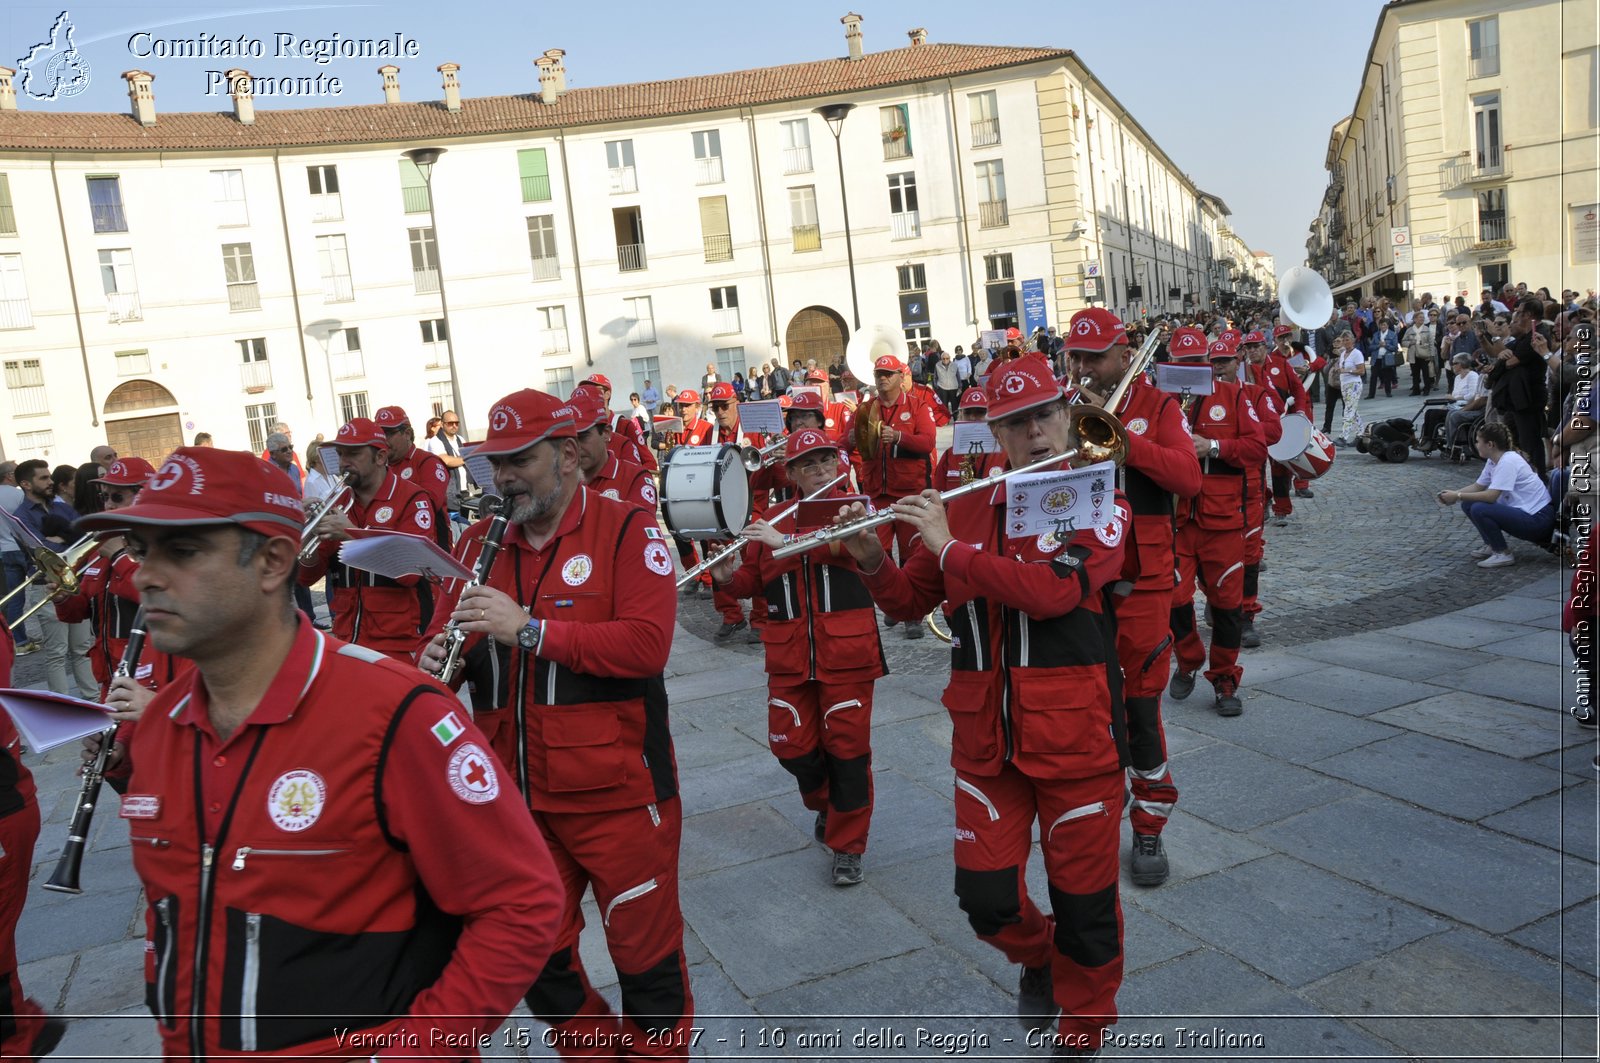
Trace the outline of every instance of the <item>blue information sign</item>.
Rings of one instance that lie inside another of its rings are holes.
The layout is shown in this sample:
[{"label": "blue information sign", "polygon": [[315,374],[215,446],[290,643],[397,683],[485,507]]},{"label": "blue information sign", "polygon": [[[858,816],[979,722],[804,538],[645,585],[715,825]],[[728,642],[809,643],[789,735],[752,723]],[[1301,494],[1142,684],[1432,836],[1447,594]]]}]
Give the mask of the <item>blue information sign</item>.
[{"label": "blue information sign", "polygon": [[1033,335],[1036,329],[1047,326],[1044,283],[1042,279],[1022,280],[1021,288],[1024,322],[1023,333],[1025,337]]}]

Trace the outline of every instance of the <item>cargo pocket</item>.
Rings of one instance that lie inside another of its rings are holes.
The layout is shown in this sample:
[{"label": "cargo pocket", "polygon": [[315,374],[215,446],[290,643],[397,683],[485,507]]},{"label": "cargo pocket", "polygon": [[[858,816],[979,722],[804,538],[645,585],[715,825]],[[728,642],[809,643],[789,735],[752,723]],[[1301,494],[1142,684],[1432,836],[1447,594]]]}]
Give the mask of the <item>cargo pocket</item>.
[{"label": "cargo pocket", "polygon": [[759,633],[765,650],[765,672],[772,675],[794,675],[803,676],[807,675],[810,653],[803,640],[803,622],[796,620],[780,621],[768,620],[760,629]]},{"label": "cargo pocket", "polygon": [[616,708],[609,705],[593,706],[550,706],[543,709],[545,716],[543,731],[547,749],[548,790],[556,793],[604,789],[620,785],[625,781],[626,770],[620,741],[621,723]]},{"label": "cargo pocket", "polygon": [[1099,755],[1110,740],[1110,698],[1103,670],[1091,667],[1073,667],[1039,672],[1013,671],[1013,718],[1016,724],[1019,749],[1030,753],[1087,755]]},{"label": "cargo pocket", "polygon": [[941,699],[951,718],[953,729],[953,750],[958,757],[971,761],[990,761],[1000,754],[993,714],[985,711],[992,678],[988,673],[953,671]]},{"label": "cargo pocket", "polygon": [[820,633],[826,637],[826,646],[819,646],[819,663],[831,671],[851,671],[877,667],[881,658],[876,616],[871,610],[852,610],[843,612],[818,614],[815,621]]}]

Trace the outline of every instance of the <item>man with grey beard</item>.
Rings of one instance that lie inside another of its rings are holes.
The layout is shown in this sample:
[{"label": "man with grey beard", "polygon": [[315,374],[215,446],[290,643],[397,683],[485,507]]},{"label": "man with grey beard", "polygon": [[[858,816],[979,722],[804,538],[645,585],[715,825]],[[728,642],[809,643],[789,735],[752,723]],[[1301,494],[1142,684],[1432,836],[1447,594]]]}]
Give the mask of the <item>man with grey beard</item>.
[{"label": "man with grey beard", "polygon": [[[568,887],[554,952],[526,997],[532,1015],[553,1027],[547,1043],[565,1055],[620,1054],[622,1046],[668,1045],[668,1058],[686,1058],[694,1012],[683,948],[683,926],[678,901],[678,856],[682,817],[663,674],[672,640],[676,606],[671,550],[652,513],[593,491],[581,482],[576,408],[532,388],[507,396],[490,408],[486,440],[474,450],[493,464],[495,487],[509,508],[500,546],[486,566],[478,564],[495,518],[480,520],[462,536],[455,555],[477,578],[447,584],[429,639],[420,647],[419,666],[436,675],[446,656],[442,631],[447,618],[465,635],[463,675],[472,690],[477,724],[512,773]],[[581,900],[590,887],[603,913],[607,947],[619,973],[621,1021],[590,984],[580,958]]]}]

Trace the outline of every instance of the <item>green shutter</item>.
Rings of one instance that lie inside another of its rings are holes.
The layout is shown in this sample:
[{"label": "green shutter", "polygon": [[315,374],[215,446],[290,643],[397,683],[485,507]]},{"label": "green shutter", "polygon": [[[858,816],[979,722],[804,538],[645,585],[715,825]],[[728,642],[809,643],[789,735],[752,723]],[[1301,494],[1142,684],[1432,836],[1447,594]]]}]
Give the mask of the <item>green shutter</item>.
[{"label": "green shutter", "polygon": [[0,235],[16,235],[15,216],[9,186],[8,174],[0,173]]},{"label": "green shutter", "polygon": [[399,162],[400,177],[405,213],[426,213],[429,209],[429,204],[427,183],[416,165],[409,159],[402,158]]},{"label": "green shutter", "polygon": [[551,199],[548,165],[545,149],[540,148],[518,150],[518,164],[522,190],[522,202],[547,201]]}]

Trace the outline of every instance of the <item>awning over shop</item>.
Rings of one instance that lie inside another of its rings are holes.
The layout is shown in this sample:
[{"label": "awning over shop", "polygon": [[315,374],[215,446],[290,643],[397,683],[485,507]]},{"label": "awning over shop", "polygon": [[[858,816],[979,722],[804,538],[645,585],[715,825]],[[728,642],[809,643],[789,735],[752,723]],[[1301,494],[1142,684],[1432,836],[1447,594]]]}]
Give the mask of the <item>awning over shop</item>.
[{"label": "awning over shop", "polygon": [[1394,272],[1393,266],[1391,265],[1366,274],[1332,289],[1332,294],[1336,296],[1362,287],[1371,282]]}]

